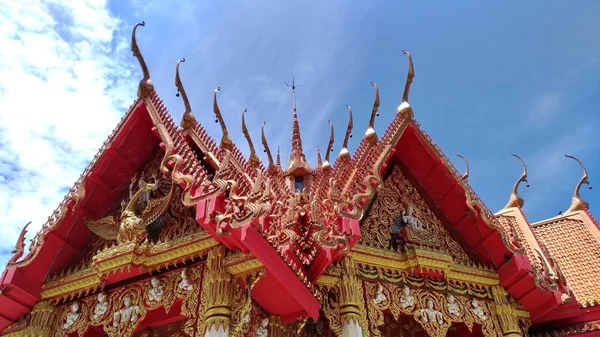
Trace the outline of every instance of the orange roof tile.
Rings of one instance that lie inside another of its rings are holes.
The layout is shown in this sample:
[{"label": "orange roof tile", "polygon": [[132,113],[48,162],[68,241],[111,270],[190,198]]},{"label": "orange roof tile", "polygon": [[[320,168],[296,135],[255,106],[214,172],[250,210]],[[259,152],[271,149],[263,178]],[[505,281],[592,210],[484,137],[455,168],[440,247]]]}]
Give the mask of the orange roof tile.
[{"label": "orange roof tile", "polygon": [[538,241],[546,246],[547,251],[558,265],[571,288],[579,304],[585,307],[600,304],[600,233],[593,221],[584,211],[577,211],[532,225],[532,229]]}]

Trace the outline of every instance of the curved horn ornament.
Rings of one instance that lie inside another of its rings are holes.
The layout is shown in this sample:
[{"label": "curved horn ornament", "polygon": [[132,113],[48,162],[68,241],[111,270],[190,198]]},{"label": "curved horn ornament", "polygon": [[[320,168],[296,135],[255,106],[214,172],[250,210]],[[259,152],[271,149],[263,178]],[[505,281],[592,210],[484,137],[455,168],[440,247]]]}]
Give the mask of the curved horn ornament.
[{"label": "curved horn ornament", "polygon": [[371,85],[375,87],[375,97],[371,114],[368,128],[365,134],[365,138],[372,144],[377,142],[377,136],[376,132],[374,128],[375,117],[379,115],[378,110],[380,105],[379,92],[377,84],[373,82],[370,82]]},{"label": "curved horn ornament", "polygon": [[469,166],[468,162],[466,158],[460,154],[457,153],[456,155],[461,158],[463,159],[466,169],[464,174],[463,174],[461,178],[464,182],[465,181],[468,179],[469,175]]},{"label": "curved horn ornament", "polygon": [[217,93],[222,89],[218,86],[214,91],[213,106],[213,110],[216,117],[215,123],[216,121],[220,124],[222,132],[222,136],[220,144],[220,148],[223,149],[232,150],[233,142],[229,135],[224,119],[220,111],[217,100]]},{"label": "curved horn ornament", "polygon": [[508,204],[503,208],[506,209],[513,207],[523,207],[524,203],[524,199],[518,194],[518,188],[523,181],[526,185],[526,187],[530,187],[527,179],[528,173],[526,165],[522,158],[514,153],[510,153],[510,155],[517,158],[521,162],[523,169],[522,174],[516,182],[512,189]]},{"label": "curved horn ornament", "polygon": [[565,157],[570,158],[576,161],[579,165],[582,171],[582,176],[576,186],[573,193],[571,206],[569,208],[566,213],[589,208],[589,203],[580,197],[580,190],[583,184],[588,185],[588,189],[593,189],[588,179],[588,174],[586,169],[582,162],[577,158],[573,156],[565,154]]},{"label": "curved horn ornament", "polygon": [[140,65],[141,69],[143,73],[143,77],[139,84],[138,91],[138,98],[145,98],[149,97],[154,90],[154,88],[147,66],[137,43],[136,34],[137,28],[140,26],[145,26],[145,21],[140,21],[142,22],[136,23],[132,31],[131,40],[131,50],[133,54],[137,59]]},{"label": "curved horn ornament", "polygon": [[349,138],[353,137],[352,136],[353,122],[352,108],[348,105],[344,106],[348,109],[349,113],[349,119],[344,139],[343,143],[342,148],[338,157],[340,160],[344,160],[349,159],[350,155],[349,156],[348,146]]},{"label": "curved horn ornament", "polygon": [[328,121],[328,122],[330,126],[330,137],[325,155],[325,159],[322,165],[322,169],[329,169],[330,167],[330,154],[333,150],[334,136],[334,127],[331,121]]},{"label": "curved horn ornament", "polygon": [[273,161],[272,155],[265,135],[264,127],[266,123],[267,122],[263,122],[261,126],[261,141],[263,145],[264,149],[264,151],[267,155],[269,164],[268,169],[270,171],[272,171],[275,167]]},{"label": "curved horn ornament", "polygon": [[257,155],[251,138],[245,122],[245,114],[247,111],[246,107],[242,112],[241,114],[242,122],[242,131],[248,143],[250,151],[250,156],[248,162],[248,164],[252,167],[254,167],[258,165],[259,161],[259,159]]},{"label": "curved horn ornament", "polygon": [[188,97],[184,88],[181,80],[179,71],[181,62],[185,62],[185,58],[181,58],[177,63],[176,68],[175,85],[177,89],[177,93],[176,96],[182,98],[184,104],[185,110],[180,124],[183,129],[187,129],[193,127],[196,121],[194,116],[192,112]]}]

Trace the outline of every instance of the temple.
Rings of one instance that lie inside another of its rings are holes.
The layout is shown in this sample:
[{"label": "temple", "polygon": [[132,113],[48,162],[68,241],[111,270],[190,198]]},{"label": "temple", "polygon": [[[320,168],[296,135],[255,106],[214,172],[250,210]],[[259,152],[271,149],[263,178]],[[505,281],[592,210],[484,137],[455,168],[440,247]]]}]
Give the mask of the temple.
[{"label": "temple", "polygon": [[[282,166],[278,148],[275,159],[263,127],[260,140],[269,162],[260,162],[253,142],[259,130],[248,130],[241,112],[241,129],[248,144],[234,144],[218,104],[218,87],[214,93],[214,114],[221,127],[221,140],[213,141],[193,112],[179,74],[183,59],[176,63],[175,84],[186,112],[177,126],[154,89],[150,75],[136,41],[136,31],[144,22],[134,26],[130,46],[142,69],[137,98],[66,196],[25,250],[25,226],[0,281],[0,336],[118,336],[261,337],[530,336],[600,335],[600,240],[598,225],[578,191],[589,182],[585,167],[576,157],[565,158],[581,166],[583,176],[575,188],[570,207],[556,217],[531,224],[522,210],[524,202],[517,189],[527,181],[527,169],[522,159],[523,172],[513,188],[506,206],[494,215],[468,185],[468,165],[461,175],[416,121],[408,97],[415,72],[410,54],[405,52],[409,65],[404,95],[390,125],[380,134],[374,127],[379,108],[378,86],[371,82],[375,96],[369,123],[357,149],[350,154],[347,143],[354,128],[351,109],[341,149],[334,151],[333,125],[324,158],[318,153],[317,167],[311,167],[305,156],[301,137],[300,114],[296,109],[296,83],[292,83],[292,139],[290,159]],[[248,159],[239,149],[249,146]]]}]

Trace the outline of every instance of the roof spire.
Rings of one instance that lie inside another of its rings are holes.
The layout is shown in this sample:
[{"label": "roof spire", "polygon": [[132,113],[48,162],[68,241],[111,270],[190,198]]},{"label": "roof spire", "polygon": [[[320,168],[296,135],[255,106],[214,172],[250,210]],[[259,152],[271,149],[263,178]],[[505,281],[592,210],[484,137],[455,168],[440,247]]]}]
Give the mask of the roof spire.
[{"label": "roof spire", "polygon": [[523,168],[523,172],[522,174],[513,187],[509,200],[508,204],[503,208],[506,209],[513,207],[523,207],[524,203],[524,199],[518,194],[518,188],[521,182],[526,183],[526,187],[529,187],[527,176],[527,168],[522,158],[514,153],[509,154],[517,158],[521,163]]},{"label": "roof spire", "polygon": [[259,159],[257,155],[251,138],[247,128],[246,125],[244,116],[247,111],[246,107],[242,112],[241,114],[242,118],[242,131],[248,143],[250,151],[250,156],[248,162],[248,163],[251,167],[255,167],[259,164]]},{"label": "roof spire", "polygon": [[322,165],[322,159],[319,146],[317,144],[317,169],[321,167]]},{"label": "roof spire", "polygon": [[183,129],[188,129],[192,127],[195,121],[196,121],[191,109],[191,106],[181,80],[179,72],[180,64],[186,61],[184,57],[177,62],[176,68],[175,85],[177,88],[177,97],[181,96],[185,107],[185,111],[182,118],[180,124]]},{"label": "roof spire", "polygon": [[263,122],[261,126],[261,141],[264,147],[264,151],[267,155],[269,163],[267,170],[271,172],[275,167],[273,163],[273,159],[270,150],[265,134],[264,129],[266,122]]},{"label": "roof spire", "polygon": [[375,117],[379,115],[378,111],[380,104],[379,96],[379,92],[377,84],[373,82],[370,82],[371,85],[375,87],[375,97],[371,114],[368,128],[365,134],[365,138],[370,142],[373,143],[377,142],[377,136],[376,132],[374,128]]},{"label": "roof spire", "polygon": [[408,56],[409,66],[407,78],[403,95],[403,101],[402,99],[403,104],[404,102],[408,103],[409,93],[411,84],[415,75],[414,70],[412,59],[412,58],[409,52],[403,49],[402,53],[407,55]]},{"label": "roof spire", "polygon": [[347,128],[342,146],[342,148],[338,157],[340,160],[344,160],[349,158],[348,143],[350,137],[351,139],[352,135],[353,123],[352,108],[348,105],[346,105],[347,110],[348,108],[349,114],[349,119],[348,123]]},{"label": "roof spire", "polygon": [[143,22],[136,23],[132,31],[131,42],[131,50],[133,54],[137,59],[143,72],[143,79],[140,81],[138,89],[138,98],[146,98],[154,91],[154,87],[147,67],[137,43],[136,36],[136,31],[138,26],[145,26],[145,21],[141,21]]},{"label": "roof spire", "polygon": [[295,170],[299,169],[306,172],[312,172],[309,165],[306,161],[303,151],[298,119],[296,107],[296,89],[295,78],[290,86],[286,81],[286,85],[292,88],[293,109],[292,142],[292,149],[287,169],[285,174],[287,175],[291,174]]},{"label": "roof spire", "polygon": [[324,169],[329,169],[330,167],[330,154],[333,150],[334,136],[334,127],[331,121],[328,121],[328,122],[330,126],[330,137],[325,155],[325,160],[322,165],[323,170]]},{"label": "roof spire", "polygon": [[469,166],[468,162],[466,158],[460,154],[457,153],[456,155],[461,158],[463,159],[466,169],[464,174],[461,177],[462,180],[465,181],[468,179],[469,175]]},{"label": "roof spire", "polygon": [[277,146],[276,159],[276,166],[280,169],[281,169],[281,165],[280,152],[280,148],[281,147]]},{"label": "roof spire", "polygon": [[216,118],[215,122],[220,123],[222,131],[222,137],[220,143],[220,149],[226,149],[231,150],[233,143],[228,133],[225,123],[224,119],[220,111],[217,100],[217,94],[222,88],[218,87],[214,90],[213,103],[213,110],[215,114]]},{"label": "roof spire", "polygon": [[588,180],[588,175],[586,169],[580,160],[576,157],[565,154],[565,157],[573,159],[578,163],[582,170],[582,176],[575,188],[573,194],[571,206],[569,208],[565,213],[567,213],[575,211],[589,208],[589,203],[581,198],[579,194],[581,186],[584,184],[588,185],[588,189],[592,189],[592,187]]}]

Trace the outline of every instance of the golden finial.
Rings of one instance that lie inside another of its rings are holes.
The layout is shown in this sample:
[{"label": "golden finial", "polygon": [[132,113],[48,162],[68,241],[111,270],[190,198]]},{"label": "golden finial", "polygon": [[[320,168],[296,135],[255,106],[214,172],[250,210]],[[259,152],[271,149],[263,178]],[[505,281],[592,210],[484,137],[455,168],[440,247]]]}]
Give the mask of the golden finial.
[{"label": "golden finial", "polygon": [[274,167],[273,160],[268,144],[265,134],[264,129],[266,122],[263,122],[261,126],[261,140],[264,147],[264,151],[267,155],[268,157],[269,165],[268,169],[269,171],[273,169]]},{"label": "golden finial", "polygon": [[215,122],[219,122],[222,130],[222,136],[220,144],[221,149],[226,149],[231,150],[233,143],[229,135],[226,127],[225,122],[219,108],[217,100],[217,94],[222,88],[218,87],[214,90],[213,109],[216,116]]},{"label": "golden finial", "polygon": [[250,151],[250,156],[248,162],[248,163],[251,167],[255,167],[259,163],[259,159],[256,153],[254,146],[247,128],[245,122],[245,118],[244,116],[248,109],[244,109],[241,114],[242,116],[242,131],[248,143]]},{"label": "golden finial", "polygon": [[136,23],[132,31],[131,42],[131,50],[133,54],[137,59],[143,72],[143,79],[139,82],[138,93],[138,98],[144,98],[149,97],[150,93],[154,92],[154,87],[152,81],[151,81],[149,72],[140,50],[136,40],[136,32],[138,26],[145,26],[145,21],[141,21],[143,22]]},{"label": "golden finial", "polygon": [[461,178],[464,182],[465,181],[468,179],[469,175],[469,166],[468,162],[466,158],[460,154],[457,153],[456,155],[461,158],[463,159],[466,169],[464,174],[463,174]]},{"label": "golden finial", "polygon": [[348,108],[349,114],[349,119],[348,124],[343,143],[342,148],[340,152],[339,157],[340,160],[344,160],[349,158],[348,143],[350,137],[351,139],[352,135],[353,123],[352,108],[348,105],[346,105],[347,110]]},{"label": "golden finial", "polygon": [[526,183],[526,187],[530,187],[527,178],[527,168],[522,158],[514,153],[509,153],[518,159],[521,163],[523,168],[523,172],[522,174],[513,187],[509,200],[508,204],[503,208],[506,209],[513,207],[523,207],[524,203],[524,199],[518,194],[518,188],[521,182]]},{"label": "golden finial", "polygon": [[176,68],[175,85],[177,89],[177,97],[181,96],[185,107],[185,111],[180,124],[182,128],[187,129],[193,127],[196,120],[193,115],[189,101],[181,80],[179,72],[180,63],[185,62],[185,58],[181,58],[177,63]]},{"label": "golden finial", "polygon": [[380,104],[378,87],[376,83],[372,82],[370,82],[371,85],[375,87],[375,97],[368,128],[365,134],[365,138],[372,143],[376,142],[377,140],[377,135],[375,131],[374,126],[375,117],[379,115],[378,111]]},{"label": "golden finial", "polygon": [[407,78],[403,95],[403,102],[408,102],[410,87],[412,82],[415,75],[414,70],[412,58],[409,52],[403,49],[402,53],[407,55],[408,56],[409,66]]},{"label": "golden finial", "polygon": [[280,151],[280,147],[278,146],[277,145],[276,161],[276,166],[279,168],[281,168]]},{"label": "golden finial", "polygon": [[579,193],[582,186],[584,184],[588,185],[588,189],[592,190],[592,187],[588,180],[588,175],[586,169],[580,160],[576,157],[565,154],[565,157],[573,159],[578,163],[581,168],[582,172],[582,176],[575,188],[573,193],[571,206],[569,208],[566,213],[589,208],[589,203],[581,198]]},{"label": "golden finial", "polygon": [[322,160],[319,146],[317,144],[317,168],[320,168],[322,165]]},{"label": "golden finial", "polygon": [[333,150],[334,136],[334,127],[330,120],[328,122],[330,126],[330,137],[325,155],[325,159],[322,165],[322,169],[329,169],[330,167],[330,154]]}]

